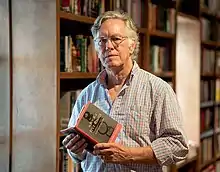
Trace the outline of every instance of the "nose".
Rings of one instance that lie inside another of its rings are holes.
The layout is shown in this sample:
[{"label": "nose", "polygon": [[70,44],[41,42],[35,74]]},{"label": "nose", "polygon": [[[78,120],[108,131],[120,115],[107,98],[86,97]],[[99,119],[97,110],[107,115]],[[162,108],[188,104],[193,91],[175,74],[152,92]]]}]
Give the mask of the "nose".
[{"label": "nose", "polygon": [[111,40],[109,38],[106,44],[106,49],[114,49],[114,47]]}]

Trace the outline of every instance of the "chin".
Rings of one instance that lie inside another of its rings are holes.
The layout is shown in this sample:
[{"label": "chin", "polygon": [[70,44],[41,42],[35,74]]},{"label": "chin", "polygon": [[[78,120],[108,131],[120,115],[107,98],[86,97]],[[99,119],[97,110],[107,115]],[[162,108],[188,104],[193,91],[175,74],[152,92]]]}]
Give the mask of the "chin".
[{"label": "chin", "polygon": [[114,63],[110,62],[111,63],[106,63],[106,68],[113,69],[114,68],[118,68],[122,66],[122,65],[118,63]]}]

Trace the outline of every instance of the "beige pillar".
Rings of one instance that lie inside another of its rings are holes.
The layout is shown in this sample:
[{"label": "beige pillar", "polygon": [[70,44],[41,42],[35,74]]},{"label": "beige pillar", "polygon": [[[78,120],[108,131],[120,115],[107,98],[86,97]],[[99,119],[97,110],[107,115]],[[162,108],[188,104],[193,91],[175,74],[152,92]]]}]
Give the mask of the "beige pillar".
[{"label": "beige pillar", "polygon": [[0,7],[0,171],[3,172],[7,172],[9,171],[9,167],[10,137],[10,71],[10,66],[9,68],[10,63],[9,42],[9,11],[8,0],[1,0]]},{"label": "beige pillar", "polygon": [[56,123],[57,119],[56,112],[56,32],[56,0],[12,0],[12,18],[13,58],[13,141],[12,146],[13,150],[12,159],[12,172],[55,172],[56,168]]}]

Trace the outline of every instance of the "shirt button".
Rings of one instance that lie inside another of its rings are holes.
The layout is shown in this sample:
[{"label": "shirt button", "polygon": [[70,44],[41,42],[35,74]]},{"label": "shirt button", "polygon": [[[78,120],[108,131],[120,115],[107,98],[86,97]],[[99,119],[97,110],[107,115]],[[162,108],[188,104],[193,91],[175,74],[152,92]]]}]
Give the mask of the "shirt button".
[{"label": "shirt button", "polygon": [[124,96],[125,92],[125,90],[123,90],[120,92],[120,96]]}]

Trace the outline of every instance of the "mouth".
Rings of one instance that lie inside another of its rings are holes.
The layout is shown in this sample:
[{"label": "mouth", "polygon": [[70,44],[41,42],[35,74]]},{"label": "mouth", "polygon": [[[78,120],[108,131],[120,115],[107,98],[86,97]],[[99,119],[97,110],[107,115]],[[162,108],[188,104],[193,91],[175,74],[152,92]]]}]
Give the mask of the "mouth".
[{"label": "mouth", "polygon": [[114,56],[118,56],[116,55],[108,55],[104,58],[109,58]]}]

